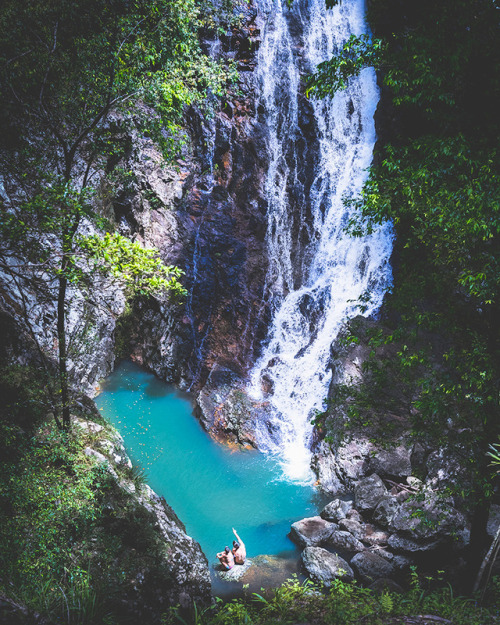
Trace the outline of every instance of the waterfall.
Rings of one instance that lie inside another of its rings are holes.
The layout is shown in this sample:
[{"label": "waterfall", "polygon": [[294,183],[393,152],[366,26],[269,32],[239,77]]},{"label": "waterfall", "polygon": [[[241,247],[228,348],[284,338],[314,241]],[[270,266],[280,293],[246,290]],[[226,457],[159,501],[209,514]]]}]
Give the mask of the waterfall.
[{"label": "waterfall", "polygon": [[279,455],[286,478],[301,481],[310,481],[311,418],[323,405],[329,382],[328,362],[331,344],[345,321],[358,313],[359,298],[370,293],[365,315],[377,313],[392,277],[389,261],[392,247],[392,231],[388,224],[366,238],[354,239],[343,232],[353,210],[345,207],[344,198],[358,195],[366,178],[376,138],[373,118],[378,99],[375,71],[367,68],[342,92],[329,99],[318,101],[305,99],[300,77],[340,49],[350,35],[366,32],[363,0],[347,0],[328,11],[323,0],[295,0],[289,9],[283,0],[258,0],[259,11],[266,19],[258,61],[258,78],[260,85],[259,109],[266,128],[268,163],[265,191],[268,218],[267,239],[269,262],[266,289],[272,320],[262,355],[252,371],[250,392],[256,399],[270,401],[272,417],[270,422],[257,425],[260,449]]}]

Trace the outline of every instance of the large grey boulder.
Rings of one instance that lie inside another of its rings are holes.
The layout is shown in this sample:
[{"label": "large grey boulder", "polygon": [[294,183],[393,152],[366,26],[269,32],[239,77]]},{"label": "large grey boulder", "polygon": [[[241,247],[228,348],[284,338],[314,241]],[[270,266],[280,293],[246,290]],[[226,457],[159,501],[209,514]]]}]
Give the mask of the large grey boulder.
[{"label": "large grey boulder", "polygon": [[386,495],[380,500],[373,512],[372,517],[375,522],[384,528],[387,528],[390,524],[399,506],[399,503],[396,498],[390,495]]},{"label": "large grey boulder", "polygon": [[354,578],[354,574],[352,569],[346,561],[339,556],[328,551],[320,547],[306,547],[301,556],[304,567],[312,580],[318,582],[322,582],[326,587],[330,587],[333,581],[338,578],[351,582]]},{"label": "large grey boulder", "polygon": [[361,541],[354,537],[349,531],[337,530],[332,533],[327,542],[328,545],[339,551],[358,552],[364,551],[366,548]]},{"label": "large grey boulder", "polygon": [[375,554],[368,551],[361,552],[352,558],[351,563],[359,578],[362,582],[370,584],[379,579],[388,578],[393,576],[395,572],[395,569],[392,564],[383,558]]},{"label": "large grey boulder", "polygon": [[326,505],[320,513],[320,516],[324,519],[330,522],[337,522],[342,519],[346,518],[347,514],[352,508],[353,504],[353,500],[347,500],[335,499]]},{"label": "large grey boulder", "polygon": [[438,499],[434,493],[422,493],[422,498],[408,499],[398,508],[390,523],[390,529],[414,539],[434,539],[440,542],[449,540],[451,535],[463,532],[466,522],[464,515],[458,511],[447,501]]},{"label": "large grey boulder", "polygon": [[437,548],[440,544],[438,540],[417,540],[404,537],[398,534],[394,534],[389,537],[388,544],[391,549],[397,553],[405,553],[410,554],[431,551]]},{"label": "large grey boulder", "polygon": [[338,529],[338,526],[323,519],[319,516],[315,516],[300,520],[292,524],[291,529],[290,536],[292,540],[302,546],[315,546],[326,543],[334,531]]},{"label": "large grey boulder", "polygon": [[357,483],[354,490],[355,498],[356,508],[362,512],[373,510],[378,504],[383,497],[387,495],[387,489],[379,476],[375,474],[362,479]]},{"label": "large grey boulder", "polygon": [[403,443],[396,447],[378,450],[368,461],[368,470],[372,471],[381,476],[388,477],[402,478],[411,475],[412,470],[411,459],[411,451]]},{"label": "large grey boulder", "polygon": [[363,539],[366,533],[366,529],[364,524],[360,523],[357,519],[353,518],[346,518],[339,521],[339,526],[343,529],[351,533],[355,537],[359,540]]}]

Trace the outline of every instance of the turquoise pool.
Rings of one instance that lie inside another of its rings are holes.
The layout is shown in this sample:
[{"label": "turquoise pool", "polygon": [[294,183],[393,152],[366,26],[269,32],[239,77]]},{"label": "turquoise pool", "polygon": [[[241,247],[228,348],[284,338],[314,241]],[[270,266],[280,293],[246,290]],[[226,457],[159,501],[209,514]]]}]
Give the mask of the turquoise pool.
[{"label": "turquoise pool", "polygon": [[233,449],[215,442],[202,428],[192,412],[192,404],[188,397],[132,363],[124,362],[102,384],[103,391],[95,400],[103,415],[121,432],[132,461],[145,469],[148,482],[154,490],[165,498],[185,524],[188,533],[198,541],[211,563],[215,560],[215,553],[231,543],[233,536],[231,528],[235,527],[247,547],[248,555],[271,554],[291,558],[297,555],[294,545],[287,537],[291,523],[300,518],[315,514],[322,502],[313,487],[291,483],[282,479],[278,465],[274,460],[256,451]]}]

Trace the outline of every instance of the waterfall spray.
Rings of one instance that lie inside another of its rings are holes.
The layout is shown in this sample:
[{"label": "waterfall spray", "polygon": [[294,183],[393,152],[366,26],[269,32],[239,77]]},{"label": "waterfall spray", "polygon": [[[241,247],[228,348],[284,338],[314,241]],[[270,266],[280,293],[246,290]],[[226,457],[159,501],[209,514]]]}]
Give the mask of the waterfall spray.
[{"label": "waterfall spray", "polygon": [[[358,78],[352,79],[348,88],[331,98],[319,101],[305,99],[300,77],[339,50],[352,33],[359,35],[366,30],[363,0],[348,0],[330,10],[326,10],[324,0],[295,0],[290,9],[279,1],[258,0],[260,11],[268,14],[258,61],[258,75],[261,89],[260,104],[267,130],[268,167],[265,191],[267,200],[269,269],[266,287],[272,320],[263,352],[252,373],[250,393],[257,399],[270,401],[272,421],[258,426],[258,441],[261,449],[279,455],[286,478],[302,481],[310,480],[311,417],[323,406],[329,383],[328,362],[331,344],[345,321],[357,313],[358,299],[366,293],[371,295],[364,315],[374,314],[380,306],[392,277],[389,259],[392,248],[392,233],[389,224],[365,238],[354,239],[344,232],[352,211],[343,200],[358,195],[366,179],[376,138],[373,118],[378,100],[375,71],[366,68]],[[267,394],[262,390],[265,378]]]}]

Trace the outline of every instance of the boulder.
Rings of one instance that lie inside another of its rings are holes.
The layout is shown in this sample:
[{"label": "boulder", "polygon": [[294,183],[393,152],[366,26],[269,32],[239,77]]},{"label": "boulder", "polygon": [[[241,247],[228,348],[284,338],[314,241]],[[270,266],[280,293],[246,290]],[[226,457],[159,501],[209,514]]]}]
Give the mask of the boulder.
[{"label": "boulder", "polygon": [[338,526],[323,519],[319,516],[315,516],[300,520],[292,524],[291,529],[290,536],[292,540],[302,546],[315,546],[326,543],[334,531],[338,529]]},{"label": "boulder", "polygon": [[360,552],[365,550],[366,548],[361,541],[354,537],[350,532],[342,530],[333,531],[326,544],[334,548],[335,550],[353,552]]},{"label": "boulder", "polygon": [[437,498],[434,493],[423,493],[424,499],[410,499],[403,503],[397,510],[390,523],[390,529],[404,535],[409,535],[414,539],[434,539],[441,542],[449,539],[451,534],[456,534],[464,530],[466,523],[464,515],[451,506],[449,502]]},{"label": "boulder", "polygon": [[351,582],[354,578],[354,574],[352,569],[346,561],[339,556],[328,551],[320,547],[307,547],[302,553],[302,561],[305,568],[311,579],[316,582],[322,582],[326,587],[330,587],[333,581],[338,578]]},{"label": "boulder", "polygon": [[431,551],[437,548],[440,543],[436,540],[417,540],[404,537],[398,534],[394,534],[389,537],[388,544],[391,549],[398,553],[409,553],[407,554]]},{"label": "boulder", "polygon": [[382,527],[386,528],[390,525],[391,521],[399,506],[399,504],[395,497],[388,495],[382,498],[374,509],[372,516],[373,520]]},{"label": "boulder", "polygon": [[363,539],[366,533],[365,526],[357,520],[353,518],[347,518],[339,520],[339,526],[344,529],[350,533],[359,540]]},{"label": "boulder", "polygon": [[401,444],[396,447],[388,449],[383,449],[379,450],[368,460],[368,470],[372,471],[381,476],[386,477],[400,478],[410,476],[412,471],[411,460],[411,451],[405,445]]},{"label": "boulder", "polygon": [[324,519],[331,522],[337,522],[341,519],[346,518],[348,511],[352,509],[353,501],[351,500],[344,501],[340,499],[335,499],[326,505],[320,513],[320,516]]},{"label": "boulder", "polygon": [[375,474],[362,479],[356,484],[354,491],[356,508],[362,512],[371,511],[376,507],[382,498],[387,495],[387,489],[379,476]]},{"label": "boulder", "polygon": [[351,564],[361,581],[368,584],[372,583],[376,580],[393,576],[395,572],[395,569],[392,564],[380,556],[370,552],[366,551],[357,554],[351,561]]},{"label": "boulder", "polygon": [[251,560],[247,559],[242,566],[237,564],[230,570],[224,570],[220,564],[214,564],[214,568],[217,576],[225,581],[230,582],[235,582],[240,580],[245,574],[252,565],[253,563]]}]

